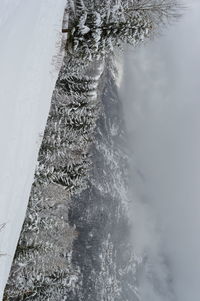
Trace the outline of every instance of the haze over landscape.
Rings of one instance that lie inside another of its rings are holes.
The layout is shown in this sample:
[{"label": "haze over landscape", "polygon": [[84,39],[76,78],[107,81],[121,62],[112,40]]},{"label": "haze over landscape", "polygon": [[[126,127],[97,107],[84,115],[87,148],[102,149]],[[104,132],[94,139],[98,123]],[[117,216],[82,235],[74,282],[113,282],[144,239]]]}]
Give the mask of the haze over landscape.
[{"label": "haze over landscape", "polygon": [[200,0],[184,3],[184,9],[177,0],[57,0],[1,0],[0,7],[0,126],[1,145],[0,157],[0,299],[6,301],[199,301],[200,259],[200,134],[199,72],[200,68]]},{"label": "haze over landscape", "polygon": [[200,291],[199,287],[200,271],[200,243],[199,239],[200,219],[200,108],[199,95],[200,79],[199,75],[200,65],[200,37],[199,33],[200,19],[200,4],[197,0],[186,4],[187,8],[181,20],[165,31],[162,37],[144,45],[133,52],[129,49],[125,56],[123,85],[122,92],[124,103],[124,108],[132,152],[132,187],[133,202],[137,200],[136,204],[133,204],[133,240],[138,253],[145,254],[149,257],[141,284],[142,301],[172,300],[179,301],[195,301],[199,300]]}]

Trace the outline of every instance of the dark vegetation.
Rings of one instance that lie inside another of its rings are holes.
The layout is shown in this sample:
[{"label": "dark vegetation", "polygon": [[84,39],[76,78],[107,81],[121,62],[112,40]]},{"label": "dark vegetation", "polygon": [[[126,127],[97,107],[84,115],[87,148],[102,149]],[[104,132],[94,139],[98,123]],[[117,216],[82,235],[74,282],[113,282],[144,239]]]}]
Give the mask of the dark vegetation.
[{"label": "dark vegetation", "polygon": [[108,301],[137,300],[135,275],[137,263],[128,242],[128,226],[123,196],[119,193],[122,188],[126,191],[127,175],[127,161],[124,129],[114,76],[115,71],[113,56],[115,47],[122,47],[125,42],[135,46],[159,31],[159,24],[178,18],[176,2],[171,0],[120,0],[76,0],[65,9],[69,17],[69,26],[62,31],[68,33],[65,55],[53,95],[48,119],[38,158],[38,164],[35,174],[26,215],[9,278],[5,291],[4,300],[71,301]]}]

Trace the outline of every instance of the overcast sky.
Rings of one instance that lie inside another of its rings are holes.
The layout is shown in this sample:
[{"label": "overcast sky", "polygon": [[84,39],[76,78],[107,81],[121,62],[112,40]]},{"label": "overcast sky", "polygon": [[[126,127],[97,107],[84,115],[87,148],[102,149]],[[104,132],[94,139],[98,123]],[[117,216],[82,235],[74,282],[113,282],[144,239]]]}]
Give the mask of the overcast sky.
[{"label": "overcast sky", "polygon": [[167,29],[162,37],[135,50],[128,50],[125,56],[122,91],[125,113],[132,151],[133,169],[132,173],[133,199],[133,235],[134,245],[138,253],[147,255],[148,259],[140,282],[142,301],[200,301],[200,295],[200,96],[200,2],[191,0],[180,22]]}]

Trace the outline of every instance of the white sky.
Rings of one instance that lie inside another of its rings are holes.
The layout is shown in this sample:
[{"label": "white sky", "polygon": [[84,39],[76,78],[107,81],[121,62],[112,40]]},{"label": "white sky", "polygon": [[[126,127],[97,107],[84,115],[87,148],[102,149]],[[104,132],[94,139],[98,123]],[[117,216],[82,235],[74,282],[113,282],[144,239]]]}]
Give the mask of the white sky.
[{"label": "white sky", "polygon": [[59,54],[59,49],[61,41],[60,28],[61,30],[64,9],[66,4],[66,0],[0,0],[0,147],[0,225],[6,223],[5,227],[0,232],[0,254],[6,254],[0,257],[0,300],[2,299],[4,287],[5,287],[25,215],[31,187],[33,180],[41,138],[40,137],[44,130],[48,114],[53,91],[58,74],[58,63],[55,67],[55,56]]},{"label": "white sky", "polygon": [[[123,91],[124,108],[133,152],[134,166],[133,170],[134,198],[139,200],[134,206],[134,243],[138,252],[147,252],[149,256],[148,276],[144,276],[141,282],[142,301],[161,301],[165,300],[184,301],[199,301],[200,295],[200,157],[200,100],[199,96],[200,80],[200,3],[192,0],[181,21],[166,31],[163,37],[134,51],[128,51],[125,57],[125,63]],[[166,262],[162,262],[165,255]]]}]

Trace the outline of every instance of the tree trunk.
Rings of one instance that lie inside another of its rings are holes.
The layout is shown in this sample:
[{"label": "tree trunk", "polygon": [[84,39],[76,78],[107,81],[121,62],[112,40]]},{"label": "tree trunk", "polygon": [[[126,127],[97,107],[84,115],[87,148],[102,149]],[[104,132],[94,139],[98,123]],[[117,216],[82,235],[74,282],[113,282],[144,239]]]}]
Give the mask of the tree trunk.
[{"label": "tree trunk", "polygon": [[69,31],[69,29],[62,29],[62,33],[68,33]]}]

